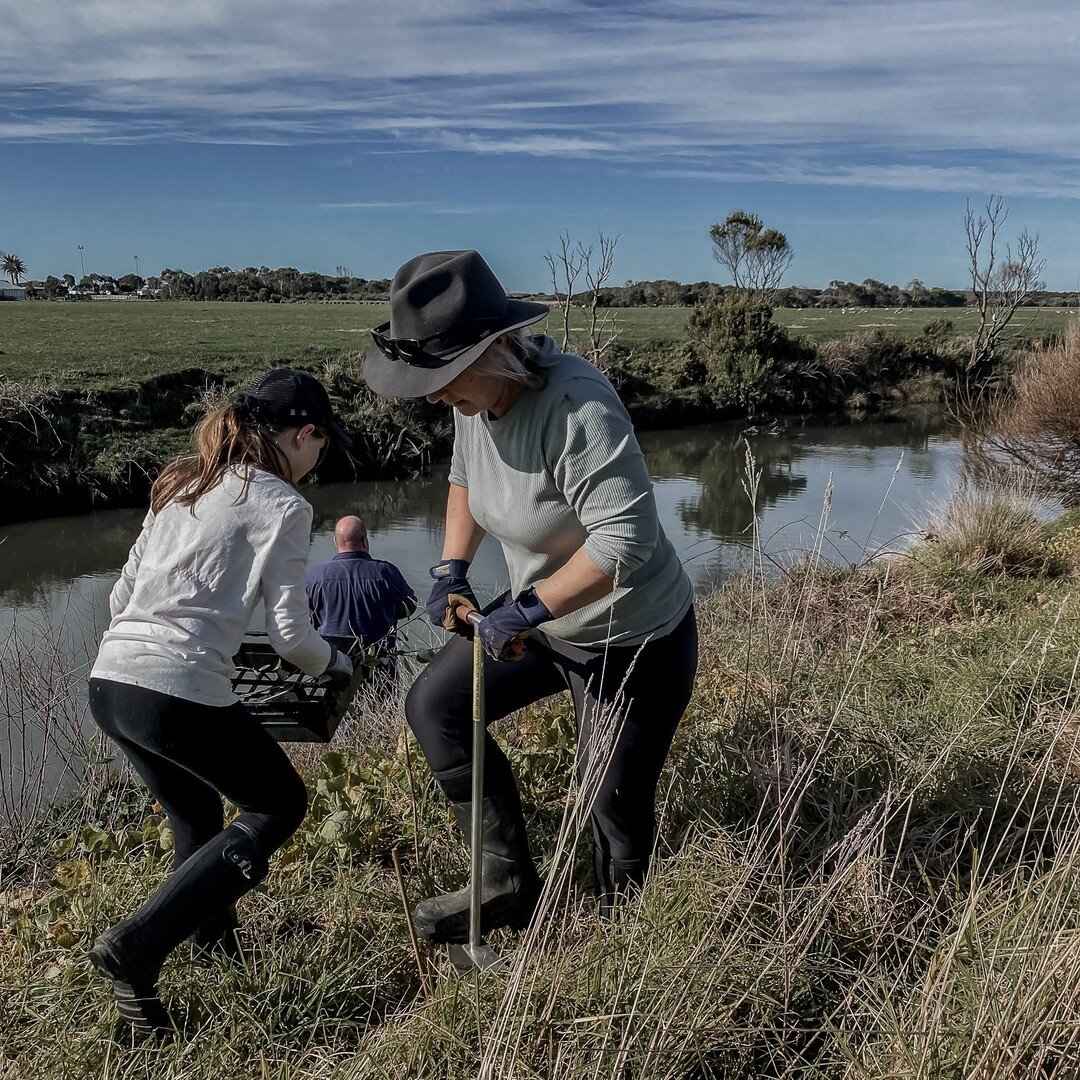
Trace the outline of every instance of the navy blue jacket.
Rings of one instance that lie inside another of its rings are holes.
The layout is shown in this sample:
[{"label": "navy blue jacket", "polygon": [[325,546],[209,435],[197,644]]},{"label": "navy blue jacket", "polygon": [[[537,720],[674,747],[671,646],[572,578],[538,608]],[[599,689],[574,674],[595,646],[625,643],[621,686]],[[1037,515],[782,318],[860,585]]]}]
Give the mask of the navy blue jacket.
[{"label": "navy blue jacket", "polygon": [[374,559],[367,552],[344,552],[336,555],[330,562],[314,566],[309,571],[306,588],[316,630],[323,636],[339,643],[347,643],[359,638],[365,646],[379,642],[387,652],[394,645],[396,621],[416,611],[417,598],[396,566],[386,561]]}]

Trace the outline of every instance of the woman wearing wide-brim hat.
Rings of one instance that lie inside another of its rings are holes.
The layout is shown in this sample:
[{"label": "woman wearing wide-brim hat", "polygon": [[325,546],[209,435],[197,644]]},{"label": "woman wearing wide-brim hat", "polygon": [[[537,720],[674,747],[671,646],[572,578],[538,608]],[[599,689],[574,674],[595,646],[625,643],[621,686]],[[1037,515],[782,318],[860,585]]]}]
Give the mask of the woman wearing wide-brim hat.
[{"label": "woman wearing wide-brim hat", "polygon": [[[690,697],[697,663],[697,636],[690,581],[659,524],[651,481],[630,420],[613,387],[596,367],[580,357],[561,353],[549,337],[527,337],[521,330],[548,315],[547,305],[511,299],[477,251],[447,251],[420,255],[400,267],[391,286],[391,321],[374,331],[364,376],[376,394],[445,402],[454,408],[455,434],[442,561],[430,571],[436,581],[426,608],[433,622],[458,633],[423,671],[406,697],[406,716],[467,838],[470,833],[471,759],[471,629],[456,617],[459,596],[480,608],[467,579],[468,568],[487,532],[499,539],[509,568],[511,591],[488,609],[477,630],[491,661],[484,667],[488,723],[554,692],[571,691],[578,728],[578,769],[585,776],[591,736],[603,716],[617,715],[618,725],[603,746],[601,768],[592,768],[595,866],[602,911],[645,879],[654,842],[656,785],[674,733]],[[539,894],[539,880],[530,853],[521,806],[509,762],[487,734],[483,811],[483,930],[527,924]],[[460,942],[468,939],[469,893],[464,890],[424,900],[414,910],[417,931],[431,941]]]}]

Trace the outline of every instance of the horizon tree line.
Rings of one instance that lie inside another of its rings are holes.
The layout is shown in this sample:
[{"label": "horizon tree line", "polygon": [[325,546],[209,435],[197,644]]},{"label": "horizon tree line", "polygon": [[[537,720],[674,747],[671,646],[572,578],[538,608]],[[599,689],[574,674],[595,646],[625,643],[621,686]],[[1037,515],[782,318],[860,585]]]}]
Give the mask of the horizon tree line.
[{"label": "horizon tree line", "polygon": [[[1046,264],[1038,252],[1038,237],[1022,231],[1015,254],[1007,244],[1002,253],[999,233],[1008,215],[1002,196],[990,196],[983,215],[975,215],[969,204],[964,218],[970,287],[959,289],[928,286],[915,277],[903,287],[867,277],[860,283],[833,278],[825,288],[780,285],[796,254],[785,233],[765,225],[759,216],[737,208],[708,230],[714,258],[729,272],[730,286],[706,280],[690,283],[661,279],[610,284],[618,237],[599,233],[599,246],[572,241],[568,232],[561,234],[559,250],[545,254],[552,291],[523,294],[551,301],[567,319],[572,306],[580,310],[595,330],[603,320],[601,310],[626,307],[691,307],[715,301],[730,293],[744,293],[767,301],[773,307],[804,308],[913,307],[917,308],[976,307],[986,329],[979,352],[993,352],[993,340],[1003,331],[1002,315],[1012,317],[1020,306],[1079,306],[1080,294],[1046,289],[1040,278]],[[45,277],[40,292],[48,300],[82,292],[129,295],[148,288],[157,298],[173,300],[272,302],[343,300],[375,302],[389,299],[390,278],[370,279],[354,276],[341,264],[335,276],[290,267],[270,268],[264,265],[236,270],[222,265],[195,272],[166,267],[156,276],[87,274],[77,282],[72,274]],[[16,285],[27,273],[26,263],[15,254],[0,252],[0,268]],[[579,277],[586,288],[575,288]],[[595,249],[598,266],[591,264]]]}]

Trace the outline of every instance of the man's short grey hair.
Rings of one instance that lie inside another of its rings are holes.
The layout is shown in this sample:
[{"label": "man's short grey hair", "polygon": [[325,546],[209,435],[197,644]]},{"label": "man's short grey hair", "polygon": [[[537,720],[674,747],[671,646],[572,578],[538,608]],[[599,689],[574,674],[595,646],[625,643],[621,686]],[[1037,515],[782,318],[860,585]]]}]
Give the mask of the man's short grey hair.
[{"label": "man's short grey hair", "polygon": [[338,520],[335,526],[334,537],[336,547],[338,551],[359,550],[365,549],[369,541],[365,522],[360,517],[353,515],[348,515]]},{"label": "man's short grey hair", "polygon": [[529,389],[542,389],[548,382],[535,363],[541,347],[521,329],[506,333],[506,345],[494,344],[483,352],[470,369],[478,375],[505,379],[522,384]]}]

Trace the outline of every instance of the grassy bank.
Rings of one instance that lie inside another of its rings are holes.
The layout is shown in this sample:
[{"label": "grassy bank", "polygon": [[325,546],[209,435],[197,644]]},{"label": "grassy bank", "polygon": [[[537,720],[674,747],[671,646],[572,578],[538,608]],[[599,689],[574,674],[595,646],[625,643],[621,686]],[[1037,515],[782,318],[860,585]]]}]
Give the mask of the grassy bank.
[{"label": "grassy bank", "polygon": [[1076,667],[1080,644],[1075,568],[1080,535],[1072,521],[1028,529],[1023,557],[989,555],[1031,515],[998,505],[985,528],[971,529],[971,514],[939,518],[934,539],[905,558],[857,571],[815,569],[812,560],[768,585],[755,573],[732,583],[701,606],[702,654],[696,691],[662,780],[660,858],[644,897],[611,926],[598,923],[591,908],[580,793],[567,790],[573,747],[567,705],[556,699],[531,708],[502,725],[550,888],[531,932],[497,939],[514,966],[510,976],[457,977],[438,953],[411,954],[393,864],[396,855],[411,900],[465,879],[465,857],[429,775],[403,736],[400,709],[361,717],[341,745],[302,757],[314,801],[305,825],[276,863],[266,890],[243,903],[245,965],[169,963],[162,988],[184,1031],[175,1042],[157,1049],[114,1038],[112,1007],[84,957],[93,934],[129,910],[166,873],[169,830],[137,787],[93,786],[75,815],[45,827],[4,882],[0,934],[0,1077],[171,1078],[522,1077],[726,1077],[903,1078],[1073,1076],[1080,1070],[1080,823],[1075,798],[1080,777]]},{"label": "grassy bank", "polygon": [[[0,305],[0,522],[76,512],[102,505],[138,505],[144,501],[151,481],[165,462],[185,449],[204,395],[239,385],[270,366],[292,363],[325,379],[357,445],[353,461],[333,453],[319,470],[323,480],[409,475],[447,452],[451,427],[445,412],[420,402],[376,400],[362,381],[360,360],[370,326],[386,317],[379,305],[94,302],[80,304],[28,303]],[[773,334],[753,345],[731,328],[711,339],[687,328],[688,309],[628,309],[617,313],[620,337],[605,363],[636,423],[642,427],[673,427],[695,422],[763,414],[816,415],[864,414],[942,402],[964,353],[962,333],[973,317],[970,311],[785,311],[776,316],[800,341]],[[1018,332],[1038,336],[1066,325],[1068,314],[1033,308],[1017,321]],[[947,315],[957,320],[951,329],[939,321]],[[921,332],[934,319],[933,334]]]},{"label": "grassy bank", "polygon": [[[56,389],[41,380],[21,384],[0,382],[0,522],[82,512],[98,506],[144,505],[152,482],[165,462],[190,448],[191,433],[207,398],[244,384],[256,369],[227,373],[190,368],[148,378],[133,385],[100,390]],[[421,402],[377,399],[362,380],[358,364],[334,359],[317,364],[297,363],[322,379],[354,441],[350,457],[334,446],[319,467],[322,480],[407,476],[449,450],[452,427],[447,411]]]}]

